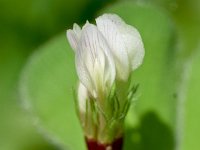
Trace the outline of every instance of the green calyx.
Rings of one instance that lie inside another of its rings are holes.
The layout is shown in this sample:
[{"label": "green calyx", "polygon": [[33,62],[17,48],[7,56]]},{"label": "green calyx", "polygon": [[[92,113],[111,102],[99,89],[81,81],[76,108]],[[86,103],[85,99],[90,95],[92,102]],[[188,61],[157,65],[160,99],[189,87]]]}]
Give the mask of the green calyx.
[{"label": "green calyx", "polygon": [[[106,95],[104,99],[100,99],[97,97],[96,99],[91,96],[86,99],[86,111],[84,112],[80,111],[79,107],[79,103],[78,99],[75,99],[76,103],[76,108],[85,136],[89,139],[95,140],[99,142],[99,143],[108,144],[113,142],[114,140],[123,136],[123,123],[129,109],[132,102],[132,100],[138,88],[138,85],[129,86],[129,84],[126,89],[120,83],[120,87],[118,84],[114,84],[111,89],[107,96]],[[74,93],[74,97],[76,97],[76,93]]]}]

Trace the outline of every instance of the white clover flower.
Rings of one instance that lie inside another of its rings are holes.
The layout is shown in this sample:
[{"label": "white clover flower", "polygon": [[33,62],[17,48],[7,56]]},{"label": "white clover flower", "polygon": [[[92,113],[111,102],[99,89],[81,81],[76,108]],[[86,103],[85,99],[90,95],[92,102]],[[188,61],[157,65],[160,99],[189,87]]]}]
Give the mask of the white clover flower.
[{"label": "white clover flower", "polygon": [[78,74],[78,76],[82,84],[87,88],[90,93],[94,98],[106,96],[104,94],[108,91],[109,91],[112,86],[115,79],[115,65],[113,60],[113,56],[111,55],[110,48],[106,40],[96,26],[91,24],[87,22],[83,27],[82,31],[79,26],[75,24],[73,30],[68,30],[67,32],[67,36],[71,46],[75,52],[76,69]]},{"label": "white clover flower", "polygon": [[88,22],[84,25],[82,29],[75,23],[72,29],[67,30],[67,37],[70,44],[75,53],[75,59],[76,69],[79,80],[79,84],[77,96],[77,105],[82,126],[86,137],[112,147],[111,143],[123,134],[123,121],[126,115],[136,88],[133,87],[129,88],[129,78],[133,70],[139,67],[142,63],[144,55],[144,46],[139,32],[133,27],[127,24],[118,16],[114,14],[104,14],[96,19],[96,25],[91,24]]}]

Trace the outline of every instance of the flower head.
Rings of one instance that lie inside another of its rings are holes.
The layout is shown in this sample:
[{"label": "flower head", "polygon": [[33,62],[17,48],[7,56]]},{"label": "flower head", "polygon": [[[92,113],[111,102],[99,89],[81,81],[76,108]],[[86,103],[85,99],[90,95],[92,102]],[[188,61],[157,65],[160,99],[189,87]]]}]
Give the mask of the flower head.
[{"label": "flower head", "polygon": [[73,30],[68,30],[67,32],[67,36],[72,48],[74,49],[75,53],[76,68],[80,81],[88,90],[91,95],[95,98],[105,96],[106,92],[109,91],[112,86],[115,79],[115,65],[113,60],[113,56],[111,55],[110,48],[106,40],[96,26],[91,24],[87,22],[83,27],[82,31],[79,26],[75,24]]},{"label": "flower head", "polygon": [[123,133],[122,125],[128,109],[130,105],[130,101],[135,91],[134,87],[128,93],[129,85],[129,79],[131,72],[141,65],[144,57],[144,46],[140,35],[136,28],[126,24],[120,17],[114,14],[104,14],[96,19],[96,25],[91,24],[88,22],[84,25],[82,29],[75,23],[72,29],[67,30],[67,37],[70,44],[75,53],[75,57],[76,69],[79,79],[78,98],[77,96],[79,114],[83,129],[87,138],[91,138],[101,143],[110,143],[115,139],[120,137]]}]

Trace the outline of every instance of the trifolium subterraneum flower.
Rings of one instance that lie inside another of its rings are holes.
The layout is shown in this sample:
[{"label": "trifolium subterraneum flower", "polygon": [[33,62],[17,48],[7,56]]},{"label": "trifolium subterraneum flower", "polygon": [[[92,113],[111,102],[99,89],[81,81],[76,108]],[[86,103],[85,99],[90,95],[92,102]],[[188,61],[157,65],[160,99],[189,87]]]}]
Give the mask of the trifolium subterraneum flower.
[{"label": "trifolium subterraneum flower", "polygon": [[75,63],[79,81],[76,98],[77,102],[76,103],[81,124],[87,139],[95,141],[101,145],[106,145],[112,147],[112,143],[123,137],[123,123],[130,105],[131,100],[135,92],[135,88],[130,86],[130,78],[132,71],[139,67],[142,64],[144,55],[144,46],[140,34],[137,29],[132,26],[127,24],[116,14],[104,14],[96,19],[96,25],[92,24],[87,21],[85,25],[82,28],[75,23],[72,29],[67,30],[67,38],[75,54]]}]

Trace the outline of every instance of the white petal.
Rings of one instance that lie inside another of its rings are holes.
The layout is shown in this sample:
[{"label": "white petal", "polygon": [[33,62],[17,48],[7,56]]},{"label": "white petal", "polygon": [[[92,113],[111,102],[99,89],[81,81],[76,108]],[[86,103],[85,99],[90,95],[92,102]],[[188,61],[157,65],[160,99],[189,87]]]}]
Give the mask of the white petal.
[{"label": "white petal", "polygon": [[80,38],[81,34],[81,29],[79,25],[75,23],[74,23],[73,27],[73,31],[74,31],[78,38]]},{"label": "white petal", "polygon": [[86,101],[87,101],[89,97],[88,96],[88,92],[84,85],[81,83],[79,83],[78,90],[78,99],[79,109],[82,113],[86,112]]},{"label": "white petal", "polygon": [[82,51],[78,51],[78,49],[75,55],[75,63],[77,72],[79,79],[84,85],[91,93],[92,95],[94,88],[94,86],[92,78],[85,63],[84,57],[85,57]]},{"label": "white petal", "polygon": [[67,30],[66,35],[71,46],[74,51],[76,51],[78,46],[78,43],[80,39],[81,33],[81,28],[76,24],[74,24],[73,29],[72,31],[71,29]]},{"label": "white petal", "polygon": [[137,29],[129,25],[127,25],[126,29],[126,33],[128,33],[124,35],[125,37],[123,38],[126,38],[125,42],[126,46],[126,50],[128,51],[129,60],[130,62],[132,71],[139,67],[142,64],[145,53],[143,42],[141,37],[140,34]]},{"label": "white petal", "polygon": [[[108,43],[111,48],[113,56],[114,56],[117,72],[117,77],[121,79],[125,80],[128,78],[129,72],[129,63],[127,51],[125,50],[125,46],[117,25],[115,24],[119,24],[118,22],[114,23],[111,19],[113,17],[117,17],[114,15],[115,16],[109,15],[104,15],[97,18],[96,21],[98,29],[100,30],[106,39]],[[118,21],[116,18],[114,21]]]},{"label": "white petal", "polygon": [[129,75],[132,70],[132,68],[136,68],[139,64],[141,64],[143,58],[144,52],[142,41],[140,36],[138,32],[135,28],[131,26],[126,24],[120,17],[114,14],[106,14],[102,16],[101,16],[96,19],[97,26],[107,40],[110,46],[115,59],[116,66],[117,70],[117,77],[123,80],[127,80]]},{"label": "white petal", "polygon": [[[91,24],[87,23],[83,28],[79,45],[78,50],[78,54],[80,57],[77,61],[77,70],[79,77],[79,78],[86,88],[88,88],[93,95],[94,97],[94,90],[98,93],[99,90],[104,90],[101,88],[104,88],[106,84],[109,87],[113,86],[110,84],[114,82],[115,76],[115,66],[112,57],[112,55],[110,55],[109,48],[104,38],[100,32],[98,31],[97,27]],[[83,76],[88,76],[90,79],[90,85],[88,85],[88,81],[82,78],[84,72],[80,72],[80,65],[85,67],[84,70],[86,75]],[[106,79],[107,81],[104,80]],[[91,86],[93,87],[88,87]]]}]

